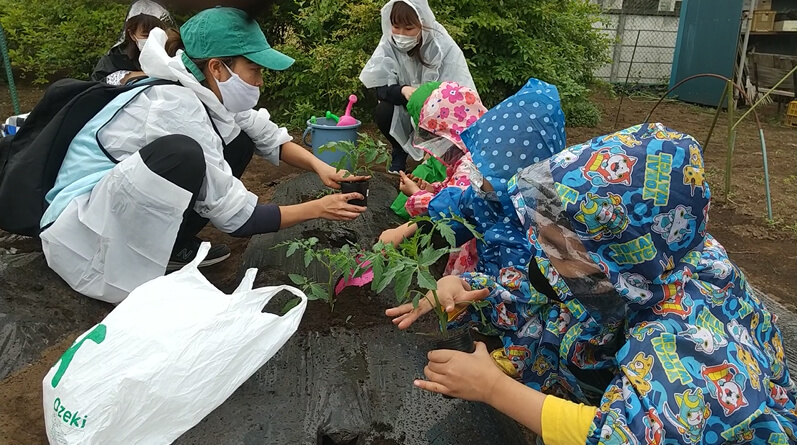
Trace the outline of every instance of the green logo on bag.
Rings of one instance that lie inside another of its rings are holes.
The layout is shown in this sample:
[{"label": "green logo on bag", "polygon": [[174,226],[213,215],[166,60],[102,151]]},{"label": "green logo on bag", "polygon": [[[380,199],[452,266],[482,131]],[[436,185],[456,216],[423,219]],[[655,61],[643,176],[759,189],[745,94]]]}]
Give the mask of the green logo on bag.
[{"label": "green logo on bag", "polygon": [[57,387],[79,348],[83,345],[85,341],[90,340],[96,344],[100,344],[105,340],[106,334],[106,326],[102,324],[98,324],[92,331],[83,338],[68,349],[61,357],[59,367],[52,380],[51,384],[53,388]]},{"label": "green logo on bag", "polygon": [[56,398],[54,401],[53,407],[57,417],[61,419],[66,424],[77,428],[84,429],[88,419],[88,415],[81,416],[78,411],[72,412],[67,409],[61,402],[60,398]]}]

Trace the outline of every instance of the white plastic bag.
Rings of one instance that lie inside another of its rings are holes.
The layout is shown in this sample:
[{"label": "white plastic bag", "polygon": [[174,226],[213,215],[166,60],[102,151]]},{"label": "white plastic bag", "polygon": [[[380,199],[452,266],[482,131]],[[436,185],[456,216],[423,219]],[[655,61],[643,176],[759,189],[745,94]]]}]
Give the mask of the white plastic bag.
[{"label": "white plastic bag", "polygon": [[[196,268],[205,257],[210,246],[204,243],[193,263],[170,275],[158,278],[139,287],[99,324],[79,337],[43,379],[45,425],[50,443],[59,445],[122,444],[169,444],[221,404],[242,384],[277,352],[297,330],[307,304],[307,297],[295,288],[286,286],[252,289],[257,270],[249,270],[239,288],[231,295],[225,295],[208,282]],[[281,290],[290,291],[302,300],[283,317],[261,312],[266,303]]]}]

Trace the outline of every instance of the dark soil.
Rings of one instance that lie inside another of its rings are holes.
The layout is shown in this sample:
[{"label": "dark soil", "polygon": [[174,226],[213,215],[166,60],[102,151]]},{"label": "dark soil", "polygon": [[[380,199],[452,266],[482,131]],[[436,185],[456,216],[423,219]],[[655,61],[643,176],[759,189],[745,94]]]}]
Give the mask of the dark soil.
[{"label": "dark soil", "polygon": [[[384,312],[387,307],[372,298],[373,294],[370,289],[370,284],[361,288],[351,286],[344,289],[336,298],[334,309],[324,300],[309,301],[299,329],[299,333],[314,332],[326,332],[335,327],[342,327],[350,329],[360,329],[385,323],[387,319]],[[270,269],[259,272],[254,287],[291,283],[286,272]],[[294,298],[292,294],[285,292],[274,297],[266,308],[268,312],[279,313],[286,303]]]}]

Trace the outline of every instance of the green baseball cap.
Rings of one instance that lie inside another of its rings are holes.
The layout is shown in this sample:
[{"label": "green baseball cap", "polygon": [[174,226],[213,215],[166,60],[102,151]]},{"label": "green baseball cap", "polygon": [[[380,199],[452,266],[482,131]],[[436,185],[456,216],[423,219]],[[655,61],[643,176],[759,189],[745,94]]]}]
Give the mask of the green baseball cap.
[{"label": "green baseball cap", "polygon": [[242,56],[256,64],[269,69],[281,71],[287,69],[294,63],[294,59],[271,48],[265,36],[258,23],[242,10],[234,8],[217,6],[203,11],[190,18],[179,30],[185,47],[185,52],[182,58],[188,68],[198,80],[203,81],[205,77],[198,68],[189,58],[196,59],[218,58]]}]

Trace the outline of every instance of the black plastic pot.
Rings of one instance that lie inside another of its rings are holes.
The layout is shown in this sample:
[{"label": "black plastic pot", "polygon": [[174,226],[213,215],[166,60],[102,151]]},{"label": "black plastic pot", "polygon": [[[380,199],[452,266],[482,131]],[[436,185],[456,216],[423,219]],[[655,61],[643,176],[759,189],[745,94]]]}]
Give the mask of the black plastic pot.
[{"label": "black plastic pot", "polygon": [[341,182],[341,192],[345,194],[346,193],[360,193],[364,198],[363,200],[355,199],[348,201],[351,204],[356,206],[367,207],[367,200],[369,192],[369,180],[362,180],[364,181]]},{"label": "black plastic pot", "polygon": [[443,349],[461,351],[459,352],[473,353],[475,350],[475,344],[470,330],[468,329],[456,333],[454,336],[435,342],[435,349],[439,350]]},{"label": "black plastic pot", "polygon": [[[473,353],[475,350],[475,344],[470,329],[466,329],[446,339],[440,340],[435,342],[435,348],[433,349],[440,350],[445,349],[450,350],[454,350],[467,353]],[[449,399],[454,399],[451,396],[443,395],[444,398]]]}]

